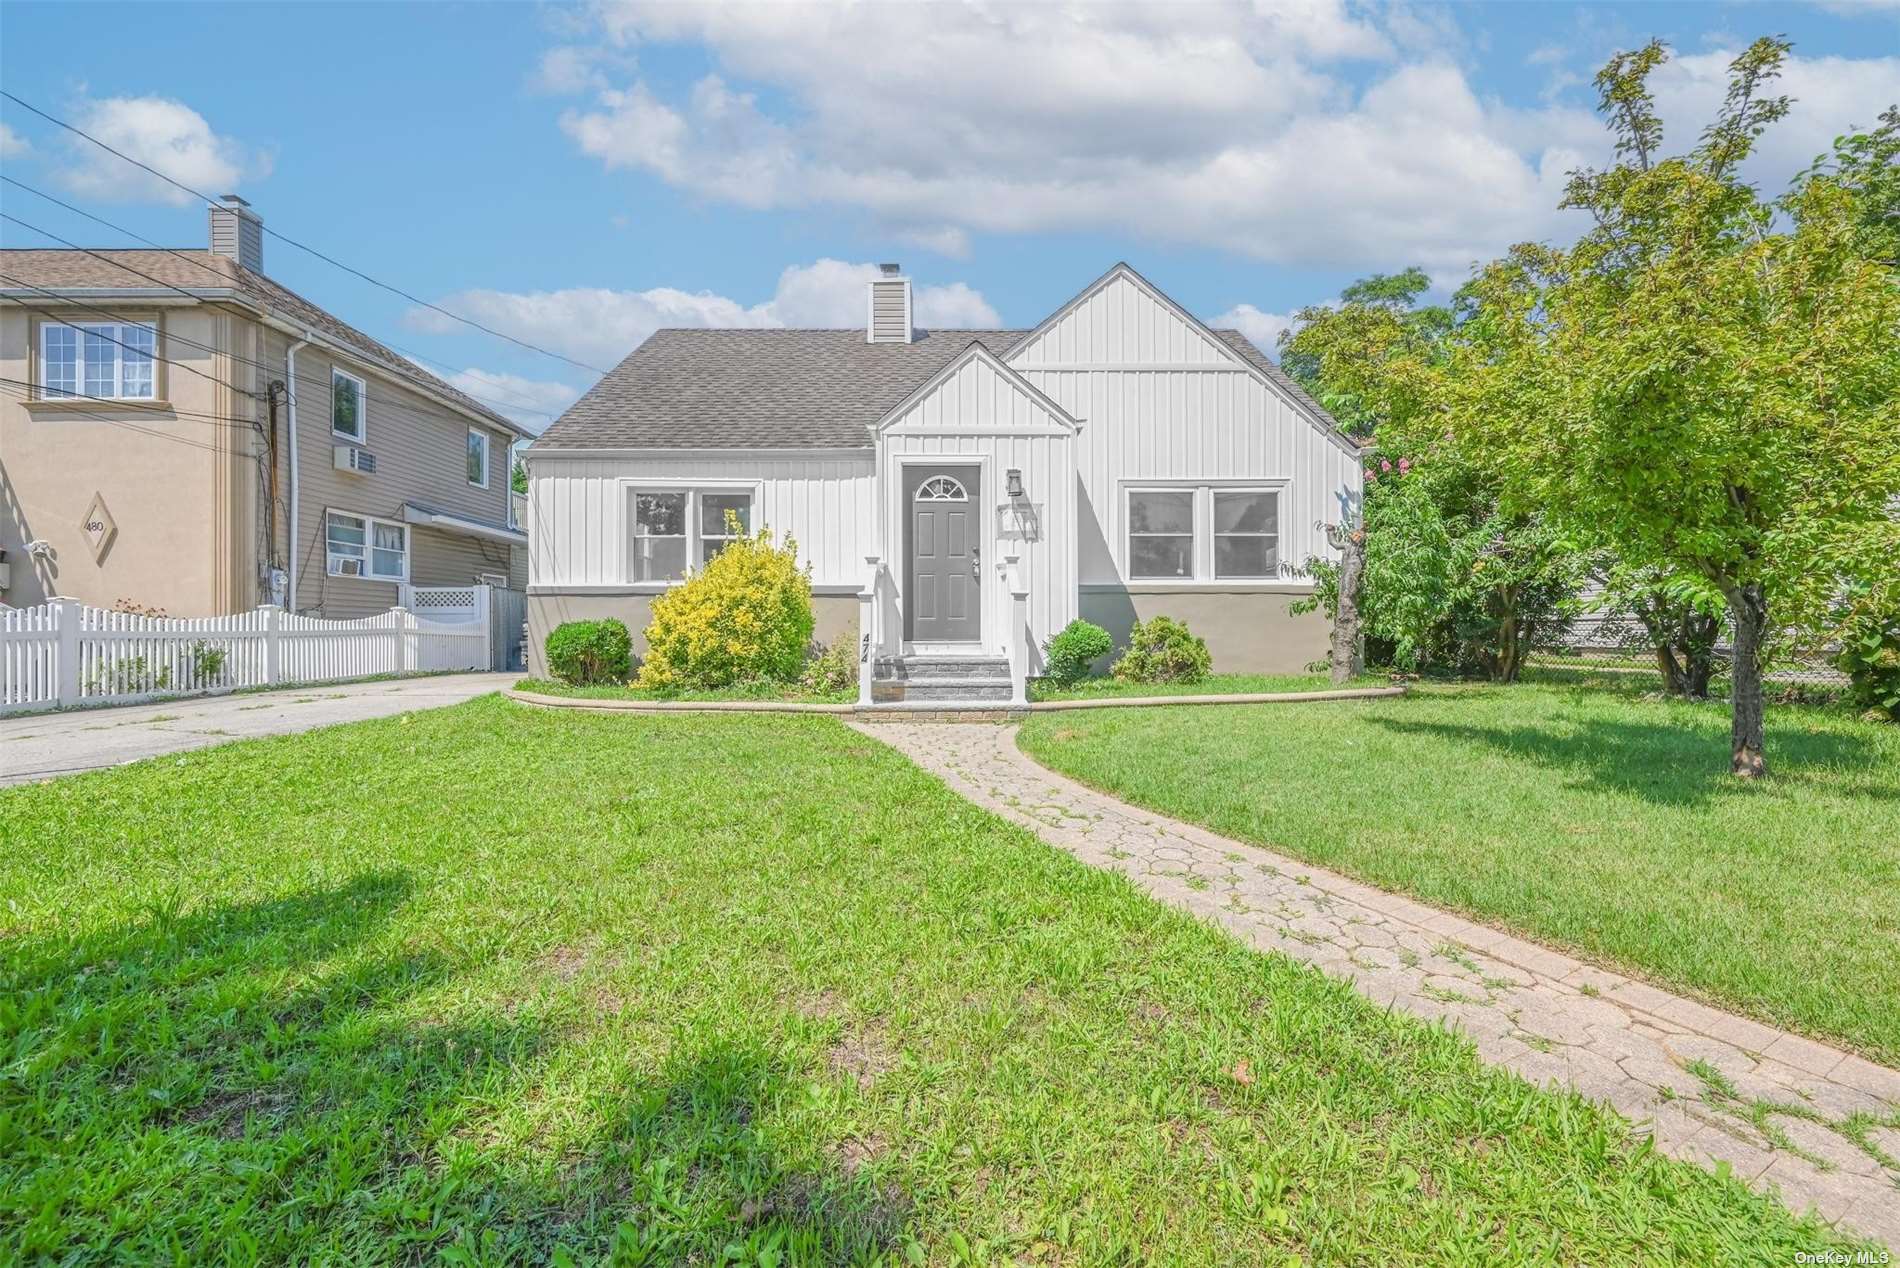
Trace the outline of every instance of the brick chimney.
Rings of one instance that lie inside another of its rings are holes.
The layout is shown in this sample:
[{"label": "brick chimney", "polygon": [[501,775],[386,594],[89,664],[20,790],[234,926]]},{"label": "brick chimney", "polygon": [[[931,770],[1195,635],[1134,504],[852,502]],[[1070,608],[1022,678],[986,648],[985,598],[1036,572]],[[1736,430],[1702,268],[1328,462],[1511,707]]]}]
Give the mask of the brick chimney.
[{"label": "brick chimney", "polygon": [[231,259],[249,270],[261,273],[263,269],[263,235],[261,218],[251,210],[246,200],[234,194],[222,195],[222,204],[209,208],[209,248],[211,253]]}]

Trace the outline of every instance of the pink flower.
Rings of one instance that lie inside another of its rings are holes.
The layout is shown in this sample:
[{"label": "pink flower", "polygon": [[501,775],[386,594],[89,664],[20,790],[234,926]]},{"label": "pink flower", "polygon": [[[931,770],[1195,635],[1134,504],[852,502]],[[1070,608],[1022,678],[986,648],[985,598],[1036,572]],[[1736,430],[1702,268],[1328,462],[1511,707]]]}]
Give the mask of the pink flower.
[{"label": "pink flower", "polygon": [[1398,468],[1401,474],[1407,473],[1411,470],[1411,465],[1408,459],[1402,458],[1398,464]]},{"label": "pink flower", "polygon": [[1364,474],[1367,479],[1377,479],[1373,468],[1369,465],[1364,468]]},{"label": "pink flower", "polygon": [[1389,460],[1382,459],[1380,465],[1380,469],[1382,473],[1390,473],[1393,468]]}]

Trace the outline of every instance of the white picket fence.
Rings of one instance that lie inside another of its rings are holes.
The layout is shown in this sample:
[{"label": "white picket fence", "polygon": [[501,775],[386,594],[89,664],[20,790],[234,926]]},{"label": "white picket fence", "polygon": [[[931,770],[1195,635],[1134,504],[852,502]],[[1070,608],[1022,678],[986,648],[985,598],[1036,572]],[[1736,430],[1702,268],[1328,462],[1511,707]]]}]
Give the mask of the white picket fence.
[{"label": "white picket fence", "polygon": [[340,681],[396,672],[488,669],[491,660],[488,586],[474,587],[474,607],[463,620],[429,619],[400,607],[378,616],[355,620],[333,620],[292,614],[272,605],[224,617],[177,619],[103,610],[63,597],[35,607],[0,609],[0,713],[55,706],[132,703],[153,698],[259,686]]}]

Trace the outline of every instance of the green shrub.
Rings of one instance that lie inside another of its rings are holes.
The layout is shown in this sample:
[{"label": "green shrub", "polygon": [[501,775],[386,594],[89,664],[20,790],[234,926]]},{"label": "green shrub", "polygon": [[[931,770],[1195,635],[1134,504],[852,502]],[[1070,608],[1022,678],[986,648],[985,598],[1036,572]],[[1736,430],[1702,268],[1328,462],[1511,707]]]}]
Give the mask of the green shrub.
[{"label": "green shrub", "polygon": [[626,682],[631,670],[630,633],[621,621],[608,619],[564,623],[551,632],[544,643],[549,670],[559,680],[574,685]]},{"label": "green shrub", "polygon": [[859,640],[855,629],[840,634],[829,646],[814,651],[809,657],[801,682],[806,689],[815,693],[827,694],[844,692],[856,686],[859,668]]},{"label": "green shrub", "polygon": [[1840,650],[1835,657],[1836,668],[1849,675],[1851,699],[1869,720],[1900,721],[1900,612],[1864,608],[1852,616],[1839,631]]},{"label": "green shrub", "polygon": [[1112,640],[1104,628],[1078,618],[1070,623],[1045,643],[1045,677],[1058,686],[1071,686],[1088,676],[1092,664],[1109,653],[1113,647]]},{"label": "green shrub", "polygon": [[[737,537],[684,583],[656,599],[646,637],[649,650],[640,667],[639,685],[656,690],[720,688],[744,681],[795,682],[802,678],[814,624],[809,575],[797,564],[796,547],[791,537],[776,545],[769,530],[762,529],[754,535]],[[729,517],[729,531],[738,531],[737,518]]]},{"label": "green shrub", "polygon": [[1185,624],[1165,616],[1157,616],[1146,622],[1137,622],[1132,628],[1128,648],[1113,666],[1113,676],[1120,681],[1141,683],[1198,682],[1211,671],[1211,657],[1204,640],[1192,634]]}]

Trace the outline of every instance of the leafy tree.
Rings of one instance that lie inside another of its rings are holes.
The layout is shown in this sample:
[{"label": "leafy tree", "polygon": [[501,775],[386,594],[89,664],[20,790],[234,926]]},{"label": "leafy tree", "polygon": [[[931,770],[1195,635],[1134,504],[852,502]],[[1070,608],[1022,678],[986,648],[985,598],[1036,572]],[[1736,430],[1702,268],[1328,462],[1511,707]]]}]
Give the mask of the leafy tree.
[{"label": "leafy tree", "polygon": [[1558,609],[1577,589],[1581,562],[1538,514],[1500,508],[1498,476],[1445,425],[1462,391],[1458,378],[1483,371],[1482,360],[1463,347],[1485,329],[1469,323],[1472,310],[1462,293],[1449,307],[1417,304],[1430,282],[1421,269],[1375,276],[1348,286],[1337,306],[1313,306],[1298,313],[1300,324],[1283,342],[1283,364],[1310,384],[1316,396],[1354,431],[1377,434],[1378,452],[1369,454],[1363,522],[1332,526],[1328,535],[1350,545],[1352,533],[1363,534],[1363,585],[1346,584],[1362,562],[1346,552],[1344,570],[1329,560],[1307,561],[1318,580],[1316,600],[1295,607],[1326,606],[1335,621],[1334,675],[1354,668],[1340,653],[1341,631],[1362,625],[1371,643],[1400,668],[1478,673],[1500,681],[1515,681],[1530,650],[1555,641],[1563,626]]},{"label": "leafy tree", "polygon": [[1581,537],[1603,542],[1630,568],[1652,568],[1723,597],[1733,631],[1732,770],[1745,777],[1764,774],[1762,672],[1765,645],[1774,631],[1822,632],[1845,586],[1893,571],[1900,531],[1890,505],[1900,493],[1900,291],[1891,265],[1869,254],[1887,239],[1867,200],[1890,186],[1861,161],[1891,142],[1892,126],[1836,145],[1836,158],[1807,173],[1778,205],[1764,200],[1735,174],[1763,131],[1787,112],[1787,98],[1767,95],[1790,46],[1763,38],[1734,60],[1725,102],[1690,154],[1667,158],[1647,76],[1668,57],[1660,41],[1612,59],[1597,77],[1600,107],[1617,137],[1615,164],[1572,177],[1564,205],[1589,212],[1594,226],[1568,252],[1523,246],[1481,274],[1470,293],[1490,331],[1485,371],[1458,403],[1455,426],[1494,455],[1509,505],[1535,509]]}]

